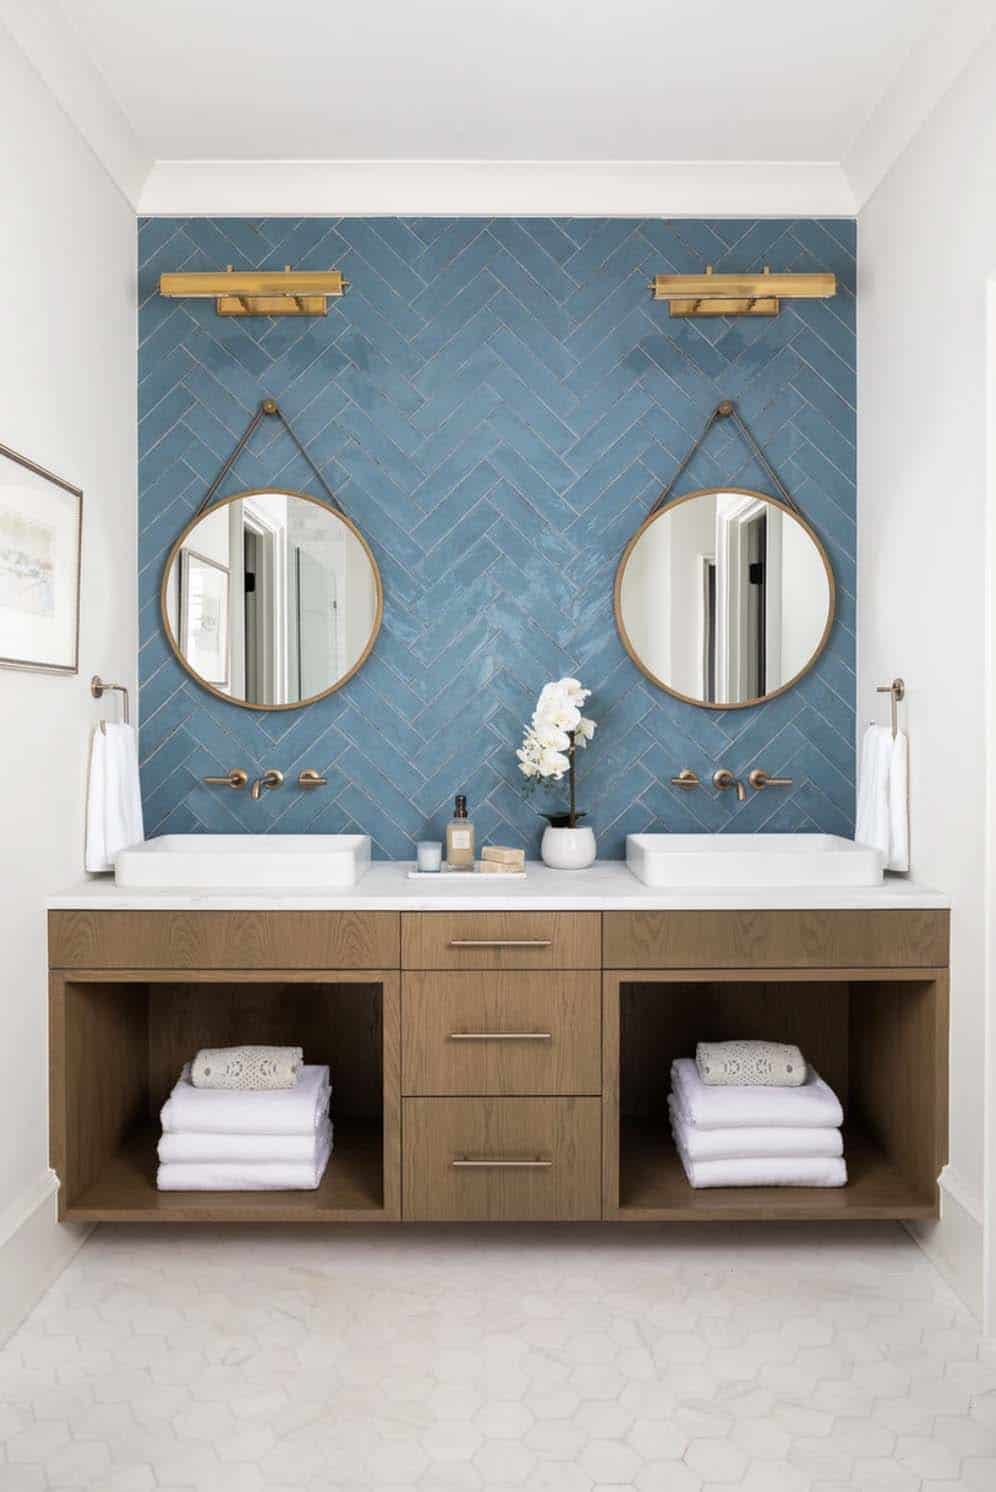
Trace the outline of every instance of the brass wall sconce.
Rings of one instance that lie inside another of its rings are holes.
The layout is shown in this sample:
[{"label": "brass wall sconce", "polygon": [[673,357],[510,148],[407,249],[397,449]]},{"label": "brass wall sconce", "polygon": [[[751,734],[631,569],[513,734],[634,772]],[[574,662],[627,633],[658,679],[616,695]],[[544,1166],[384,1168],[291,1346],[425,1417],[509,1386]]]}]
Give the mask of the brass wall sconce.
[{"label": "brass wall sconce", "polygon": [[236,272],[230,264],[224,272],[196,273],[166,273],[160,276],[159,293],[166,298],[215,298],[217,314],[223,316],[326,316],[328,297],[342,297],[349,284],[339,271],[293,271],[289,265],[282,271]]},{"label": "brass wall sconce", "polygon": [[653,300],[668,300],[671,317],[758,316],[775,316],[779,313],[781,299],[801,299],[830,298],[836,294],[836,276],[832,273],[773,273],[767,266],[761,275],[739,274],[715,274],[710,264],[702,275],[655,275],[650,283]]}]

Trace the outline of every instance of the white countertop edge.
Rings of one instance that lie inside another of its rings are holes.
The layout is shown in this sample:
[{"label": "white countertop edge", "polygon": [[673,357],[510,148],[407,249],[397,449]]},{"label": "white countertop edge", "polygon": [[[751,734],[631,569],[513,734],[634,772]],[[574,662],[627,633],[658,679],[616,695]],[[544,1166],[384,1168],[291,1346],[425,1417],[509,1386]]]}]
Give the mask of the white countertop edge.
[{"label": "white countertop edge", "polygon": [[896,876],[875,887],[700,888],[653,890],[636,879],[621,860],[580,871],[552,871],[538,862],[528,862],[526,879],[498,887],[490,877],[444,878],[437,883],[407,879],[408,862],[374,862],[356,887],[345,890],[295,889],[150,889],[118,887],[111,876],[88,878],[46,900],[48,910],[98,910],[177,911],[185,910],[282,911],[461,911],[764,910],[945,909],[951,900],[942,893]]}]

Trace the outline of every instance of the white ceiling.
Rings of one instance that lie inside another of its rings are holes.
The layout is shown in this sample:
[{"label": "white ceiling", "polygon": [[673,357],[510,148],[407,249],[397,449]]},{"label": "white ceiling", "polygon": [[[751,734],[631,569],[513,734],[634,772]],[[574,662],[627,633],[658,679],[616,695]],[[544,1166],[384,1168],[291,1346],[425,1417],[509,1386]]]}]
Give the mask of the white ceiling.
[{"label": "white ceiling", "polygon": [[996,26],[995,0],[839,0],[823,8],[807,0],[419,0],[130,0],[0,0],[0,18],[132,203],[149,214],[522,214],[706,216],[850,215],[860,207]]},{"label": "white ceiling", "polygon": [[267,159],[583,161],[840,161],[931,19],[947,7],[941,0],[749,0],[449,0],[114,0],[63,0],[64,13],[143,145],[154,159]]}]

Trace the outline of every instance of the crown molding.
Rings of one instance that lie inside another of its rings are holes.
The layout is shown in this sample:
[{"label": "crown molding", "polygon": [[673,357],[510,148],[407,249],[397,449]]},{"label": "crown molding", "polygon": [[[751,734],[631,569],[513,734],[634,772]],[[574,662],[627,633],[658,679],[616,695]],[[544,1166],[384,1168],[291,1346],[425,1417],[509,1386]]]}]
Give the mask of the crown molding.
[{"label": "crown molding", "polygon": [[855,199],[838,163],[726,162],[345,161],[163,161],[154,164],[138,200],[142,216],[459,216],[760,217],[853,216]]},{"label": "crown molding", "polygon": [[920,41],[912,47],[897,74],[844,157],[843,170],[852,191],[857,211],[863,207],[996,26],[996,11],[991,0],[951,0]]},{"label": "crown molding", "polygon": [[141,190],[153,160],[141,147],[125,116],[98,71],[91,65],[56,0],[0,0],[0,27],[4,27],[130,205],[137,210]]}]

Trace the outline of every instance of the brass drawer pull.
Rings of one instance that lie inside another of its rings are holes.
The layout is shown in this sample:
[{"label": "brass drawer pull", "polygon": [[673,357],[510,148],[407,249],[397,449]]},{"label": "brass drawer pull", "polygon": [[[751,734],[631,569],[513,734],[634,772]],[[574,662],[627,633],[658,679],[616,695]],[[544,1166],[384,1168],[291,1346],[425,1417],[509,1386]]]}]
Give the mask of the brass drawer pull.
[{"label": "brass drawer pull", "polygon": [[548,1032],[450,1032],[449,1039],[455,1041],[552,1041],[552,1033]]},{"label": "brass drawer pull", "polygon": [[475,1169],[488,1168],[511,1169],[540,1169],[551,1168],[553,1164],[552,1160],[546,1159],[513,1159],[458,1157],[451,1160],[451,1167],[459,1169]]},{"label": "brass drawer pull", "polygon": [[552,939],[450,939],[448,947],[455,948],[545,948],[552,946]]}]

